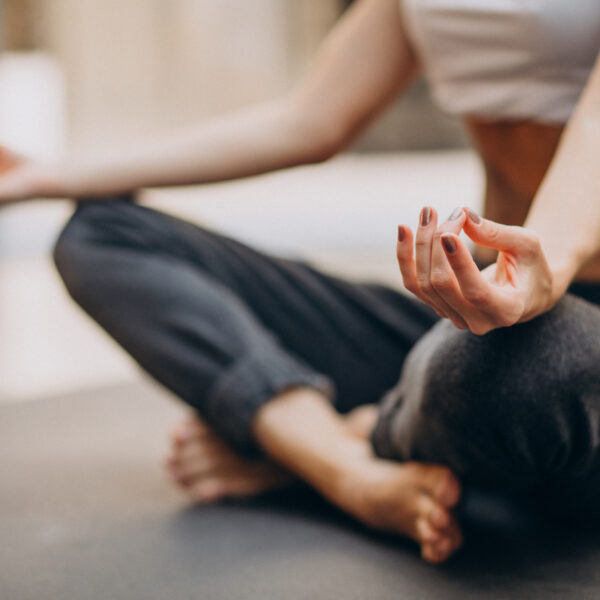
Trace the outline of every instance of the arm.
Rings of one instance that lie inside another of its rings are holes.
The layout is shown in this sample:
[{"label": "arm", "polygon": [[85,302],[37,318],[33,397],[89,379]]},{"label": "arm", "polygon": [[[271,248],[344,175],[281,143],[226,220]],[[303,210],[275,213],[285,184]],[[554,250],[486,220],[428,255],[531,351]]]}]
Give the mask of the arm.
[{"label": "arm", "polygon": [[93,196],[125,191],[147,186],[198,184],[248,176],[297,165],[323,161],[342,149],[384,106],[412,81],[417,71],[415,58],[403,35],[397,0],[360,0],[340,21],[321,48],[314,67],[297,89],[282,99],[205,122],[176,134],[120,152],[110,149],[102,155],[70,159],[44,166],[21,160],[17,169],[11,169],[0,180],[0,202],[33,197]]},{"label": "arm", "polygon": [[[529,320],[552,308],[567,289],[573,278],[586,261],[600,251],[600,179],[598,167],[600,152],[600,55],[576,109],[564,133],[556,155],[534,200],[524,227],[505,226],[482,218],[467,209],[462,210],[438,227],[436,212],[429,208],[424,209],[416,235],[416,252],[413,258],[413,234],[409,227],[400,226],[397,255],[404,282],[407,288],[436,309],[440,316],[449,318],[457,328],[468,329],[477,334],[483,334],[493,329]],[[499,250],[499,257],[495,264],[480,273],[466,247],[458,235],[463,228],[469,237],[478,244]]]},{"label": "arm", "polygon": [[585,90],[564,134],[552,164],[533,203],[524,226],[538,233],[545,254],[553,275],[553,296],[556,300],[565,292],[571,281],[585,262],[600,251],[600,54]]}]

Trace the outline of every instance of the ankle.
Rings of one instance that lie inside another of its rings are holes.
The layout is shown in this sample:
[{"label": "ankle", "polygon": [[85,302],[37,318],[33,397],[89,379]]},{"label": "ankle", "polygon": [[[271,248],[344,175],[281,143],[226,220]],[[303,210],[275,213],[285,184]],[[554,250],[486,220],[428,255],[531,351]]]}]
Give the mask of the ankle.
[{"label": "ankle", "polygon": [[338,452],[335,456],[335,461],[332,466],[332,474],[326,485],[319,490],[322,494],[339,507],[356,516],[363,518],[368,511],[369,498],[370,478],[373,457],[370,445],[364,440],[351,435],[346,442],[338,446]]},{"label": "ankle", "polygon": [[332,407],[328,400],[315,390],[308,388],[296,388],[282,394],[261,408],[254,421],[253,432],[258,443],[268,455],[315,488],[324,496],[336,503],[344,496],[348,487],[348,481],[357,464],[362,463],[371,455],[371,448],[367,440],[361,439],[350,433],[345,426],[343,419]]}]

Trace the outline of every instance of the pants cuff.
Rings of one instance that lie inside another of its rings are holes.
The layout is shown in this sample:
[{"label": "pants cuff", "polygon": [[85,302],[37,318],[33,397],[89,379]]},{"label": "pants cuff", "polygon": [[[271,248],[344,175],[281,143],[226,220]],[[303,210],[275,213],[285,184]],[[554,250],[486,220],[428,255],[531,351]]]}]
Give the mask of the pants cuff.
[{"label": "pants cuff", "polygon": [[252,435],[252,422],[257,411],[272,398],[287,389],[295,387],[308,387],[321,391],[333,404],[335,400],[335,385],[329,377],[315,372],[306,364],[282,351],[275,352],[254,352],[239,359],[221,376],[212,389],[205,404],[206,418],[220,435],[239,451],[247,455],[258,455],[259,450]]}]

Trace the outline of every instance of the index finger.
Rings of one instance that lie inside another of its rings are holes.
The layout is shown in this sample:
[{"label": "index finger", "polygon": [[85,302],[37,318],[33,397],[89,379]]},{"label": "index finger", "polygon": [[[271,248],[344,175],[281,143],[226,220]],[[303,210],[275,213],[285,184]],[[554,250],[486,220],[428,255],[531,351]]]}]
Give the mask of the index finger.
[{"label": "index finger", "polygon": [[490,283],[479,270],[470,253],[462,241],[455,234],[445,234],[441,237],[446,255],[454,273],[461,291],[465,299],[478,309],[493,319],[494,323],[502,326],[511,325],[515,322],[514,318],[518,313],[518,300],[515,296],[505,293]]}]

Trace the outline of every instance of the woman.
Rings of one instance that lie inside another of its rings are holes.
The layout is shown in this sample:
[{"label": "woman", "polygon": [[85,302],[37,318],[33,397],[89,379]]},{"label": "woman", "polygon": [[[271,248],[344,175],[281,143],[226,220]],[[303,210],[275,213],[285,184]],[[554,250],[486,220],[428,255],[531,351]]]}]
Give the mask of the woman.
[{"label": "woman", "polygon": [[[431,562],[444,562],[462,543],[460,528],[452,512],[461,496],[459,480],[446,466],[410,461],[401,463],[374,457],[368,438],[377,417],[372,405],[395,383],[400,366],[415,343],[443,316],[468,340],[494,340],[494,336],[472,336],[533,319],[550,310],[575,280],[578,292],[598,301],[600,233],[600,184],[594,166],[600,145],[600,64],[593,68],[600,41],[600,8],[595,0],[584,0],[566,10],[560,0],[545,0],[532,7],[508,0],[359,0],[327,39],[310,74],[295,91],[279,101],[208,122],[174,137],[122,153],[45,165],[3,152],[0,197],[5,202],[38,197],[78,197],[79,207],[59,239],[55,253],[57,266],[72,296],[151,374],[199,412],[203,420],[192,419],[175,431],[170,468],[179,485],[198,501],[255,493],[297,476],[367,525],[409,536],[420,545],[423,558]],[[399,227],[397,253],[405,285],[424,303],[409,299],[381,286],[354,284],[321,274],[305,264],[268,257],[231,240],[132,203],[132,192],[142,187],[220,181],[328,159],[340,151],[392,100],[407,88],[420,72],[428,76],[441,107],[463,116],[484,163],[487,177],[485,218],[460,208],[442,225],[431,207],[423,208],[415,237],[408,226]],[[383,441],[396,424],[398,397],[387,399],[372,440],[381,456],[428,460],[426,451],[401,453]],[[490,264],[481,274],[457,235],[462,228],[479,244],[477,261]],[[568,318],[553,318],[551,331],[564,331],[574,313],[567,307]],[[493,343],[482,350],[502,353],[502,344]],[[402,382],[419,369],[405,369]],[[522,331],[519,325],[498,331]],[[548,170],[562,137],[557,159]]]}]

